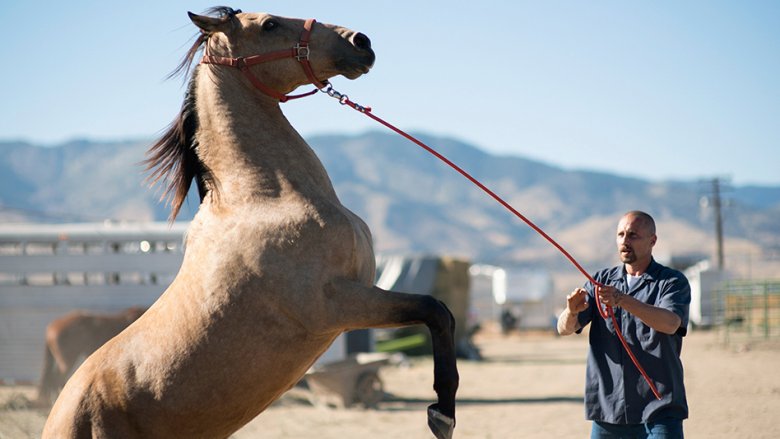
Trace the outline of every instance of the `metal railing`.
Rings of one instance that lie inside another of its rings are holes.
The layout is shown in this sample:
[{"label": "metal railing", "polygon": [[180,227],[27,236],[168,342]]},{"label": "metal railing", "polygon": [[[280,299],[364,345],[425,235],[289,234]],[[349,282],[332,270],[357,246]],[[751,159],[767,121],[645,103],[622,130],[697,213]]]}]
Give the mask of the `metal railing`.
[{"label": "metal railing", "polygon": [[766,280],[762,281],[732,281],[725,283],[713,292],[720,326],[724,343],[749,342],[768,340],[780,341],[780,280]]}]

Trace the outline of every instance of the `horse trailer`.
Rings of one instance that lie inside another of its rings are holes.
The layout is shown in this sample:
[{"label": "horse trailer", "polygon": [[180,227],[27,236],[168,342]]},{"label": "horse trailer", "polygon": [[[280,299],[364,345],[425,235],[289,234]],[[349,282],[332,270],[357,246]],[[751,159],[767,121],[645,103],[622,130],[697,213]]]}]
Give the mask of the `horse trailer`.
[{"label": "horse trailer", "polygon": [[105,222],[101,223],[57,224],[7,224],[0,226],[0,383],[30,383],[38,381],[44,357],[45,331],[49,322],[75,309],[96,312],[112,312],[134,306],[148,307],[158,298],[175,276],[183,258],[183,237],[187,224]]}]

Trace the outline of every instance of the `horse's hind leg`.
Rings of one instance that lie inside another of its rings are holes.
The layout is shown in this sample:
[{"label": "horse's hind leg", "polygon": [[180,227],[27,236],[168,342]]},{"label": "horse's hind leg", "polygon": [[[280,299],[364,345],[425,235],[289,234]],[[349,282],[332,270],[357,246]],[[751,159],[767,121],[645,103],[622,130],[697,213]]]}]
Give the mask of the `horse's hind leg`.
[{"label": "horse's hind leg", "polygon": [[333,311],[339,315],[337,324],[346,329],[407,326],[421,323],[427,326],[432,336],[434,368],[434,389],[437,395],[438,402],[429,407],[427,423],[438,439],[450,438],[455,424],[455,398],[459,380],[456,362],[454,339],[455,320],[446,305],[430,296],[386,291],[376,287],[370,288],[355,282],[343,281],[331,285],[328,292],[337,308]]}]

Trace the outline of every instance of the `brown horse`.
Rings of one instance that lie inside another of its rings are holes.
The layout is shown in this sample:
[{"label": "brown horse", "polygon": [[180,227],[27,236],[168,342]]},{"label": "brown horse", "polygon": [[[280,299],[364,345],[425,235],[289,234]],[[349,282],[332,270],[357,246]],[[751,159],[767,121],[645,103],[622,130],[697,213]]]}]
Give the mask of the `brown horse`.
[{"label": "brown horse", "polygon": [[428,409],[429,426],[438,438],[452,437],[458,379],[453,338],[454,319],[444,304],[428,296],[386,291],[373,286],[375,263],[370,232],[363,221],[341,204],[319,159],[283,115],[278,102],[300,85],[322,82],[339,74],[353,80],[368,71],[376,58],[366,35],[341,27],[304,20],[216,8],[211,16],[189,15],[202,33],[179,68],[186,71],[201,46],[205,60],[194,70],[179,119],[150,151],[148,162],[153,178],[167,180],[172,199],[172,219],[176,215],[194,178],[201,192],[201,205],[187,233],[184,261],[172,284],[143,316],[87,359],[64,387],[47,420],[43,438],[109,437],[126,438],[225,438],[259,414],[297,382],[340,333],[350,329],[425,324],[432,331],[434,370],[433,387],[439,400]]},{"label": "brown horse", "polygon": [[145,308],[133,307],[114,314],[110,314],[81,311],[74,311],[54,320],[47,325],[45,336],[45,348],[44,365],[38,391],[38,402],[43,405],[52,403],[62,387],[73,372],[79,361],[86,358],[109,340],[118,334],[143,314]]}]

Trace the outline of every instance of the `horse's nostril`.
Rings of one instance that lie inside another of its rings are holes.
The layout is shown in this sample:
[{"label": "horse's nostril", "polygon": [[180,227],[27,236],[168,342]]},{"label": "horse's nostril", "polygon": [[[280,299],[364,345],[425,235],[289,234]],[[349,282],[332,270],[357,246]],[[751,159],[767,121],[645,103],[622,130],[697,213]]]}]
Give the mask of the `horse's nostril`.
[{"label": "horse's nostril", "polygon": [[352,42],[354,46],[360,49],[371,49],[371,42],[369,38],[364,34],[359,32],[354,34],[352,38]]}]

